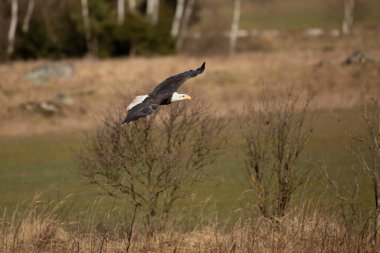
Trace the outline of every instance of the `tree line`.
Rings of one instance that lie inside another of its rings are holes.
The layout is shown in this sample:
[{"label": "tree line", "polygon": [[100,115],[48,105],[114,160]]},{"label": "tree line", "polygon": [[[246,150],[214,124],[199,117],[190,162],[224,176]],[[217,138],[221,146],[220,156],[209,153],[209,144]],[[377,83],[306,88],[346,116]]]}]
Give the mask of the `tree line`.
[{"label": "tree line", "polygon": [[63,1],[55,0],[51,1],[31,0],[10,0],[0,2],[0,58],[21,59],[41,58],[46,57],[52,58],[79,57],[90,55],[98,57],[107,57],[127,55],[167,54],[173,52],[176,48],[181,49],[188,25],[197,21],[198,5],[192,0],[107,0],[103,1],[89,0],[76,1],[72,0]]},{"label": "tree line", "polygon": [[[111,0],[99,1],[95,0],[65,1],[54,0],[47,2],[39,0],[8,0],[0,2],[0,58],[15,59],[81,57],[87,55],[99,57],[107,57],[128,55],[166,54],[182,50],[189,25],[199,20],[200,1],[190,0]],[[235,53],[237,45],[242,4],[251,1],[263,1],[261,0],[233,0],[231,3],[232,17],[229,35],[229,51],[231,55]],[[361,2],[360,0],[343,0],[342,34],[347,35],[351,34],[354,21],[355,6]]]}]

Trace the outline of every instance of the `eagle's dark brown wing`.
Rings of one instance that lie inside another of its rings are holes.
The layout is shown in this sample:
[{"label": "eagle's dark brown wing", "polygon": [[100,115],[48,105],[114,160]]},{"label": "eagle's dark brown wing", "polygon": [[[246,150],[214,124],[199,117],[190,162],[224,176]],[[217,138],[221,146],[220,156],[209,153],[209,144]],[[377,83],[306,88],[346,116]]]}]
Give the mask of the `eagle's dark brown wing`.
[{"label": "eagle's dark brown wing", "polygon": [[140,118],[145,117],[151,114],[157,110],[159,106],[158,104],[150,103],[143,103],[136,106],[129,110],[127,115],[122,123],[123,124],[133,121],[134,121]]},{"label": "eagle's dark brown wing", "polygon": [[170,77],[165,80],[157,86],[155,88],[150,94],[155,95],[161,93],[168,93],[168,92],[172,93],[176,92],[181,85],[187,80],[190,78],[194,77],[204,72],[205,68],[205,61],[198,69],[194,70],[189,70],[179,74]]}]

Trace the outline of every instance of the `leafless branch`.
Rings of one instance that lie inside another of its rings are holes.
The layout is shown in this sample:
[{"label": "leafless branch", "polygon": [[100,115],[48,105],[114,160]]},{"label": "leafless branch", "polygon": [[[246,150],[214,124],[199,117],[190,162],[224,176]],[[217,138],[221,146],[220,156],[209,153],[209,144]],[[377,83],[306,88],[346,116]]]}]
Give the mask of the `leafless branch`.
[{"label": "leafless branch", "polygon": [[287,94],[283,99],[277,100],[273,97],[263,93],[258,108],[250,107],[247,111],[247,116],[241,120],[241,126],[246,148],[246,172],[249,177],[251,187],[254,191],[259,209],[266,218],[274,219],[283,216],[294,191],[306,181],[300,174],[301,169],[298,164],[299,157],[303,150],[311,134],[312,130],[309,120],[306,119],[311,97],[302,102],[292,93]]}]

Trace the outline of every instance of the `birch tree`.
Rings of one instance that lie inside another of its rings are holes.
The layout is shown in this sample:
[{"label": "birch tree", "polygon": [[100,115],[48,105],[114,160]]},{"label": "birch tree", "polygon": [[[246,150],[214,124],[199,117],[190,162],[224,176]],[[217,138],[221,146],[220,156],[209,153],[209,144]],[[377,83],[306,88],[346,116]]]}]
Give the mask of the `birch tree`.
[{"label": "birch tree", "polygon": [[125,15],[125,0],[117,0],[117,14],[118,24],[121,25],[124,23]]},{"label": "birch tree", "polygon": [[236,51],[236,47],[238,36],[239,27],[241,12],[241,0],[234,0],[234,5],[233,16],[230,34],[229,38],[230,38],[229,50],[230,54],[234,54]]},{"label": "birch tree", "polygon": [[14,44],[16,31],[18,20],[18,0],[12,0],[11,3],[11,17],[10,26],[8,34],[8,45],[7,52],[9,55],[13,53],[14,51]]},{"label": "birch tree", "polygon": [[89,15],[88,2],[87,0],[81,0],[82,16],[83,20],[84,30],[87,46],[87,49],[90,54],[91,51],[91,32]]},{"label": "birch tree", "polygon": [[171,35],[174,39],[175,38],[179,35],[180,26],[184,11],[185,0],[177,0],[175,14],[172,25],[171,30]]},{"label": "birch tree", "polygon": [[147,0],[147,8],[146,10],[148,19],[151,24],[155,25],[158,23],[159,17],[159,0]]},{"label": "birch tree", "polygon": [[344,3],[344,15],[342,25],[342,33],[345,35],[347,35],[351,33],[354,20],[354,14],[355,0],[345,0]]},{"label": "birch tree", "polygon": [[128,0],[128,6],[129,12],[133,13],[136,12],[137,5],[136,0]]},{"label": "birch tree", "polygon": [[188,0],[185,9],[184,14],[180,27],[179,35],[178,39],[176,43],[176,47],[177,51],[182,50],[184,42],[185,37],[186,37],[189,24],[193,11],[195,3],[195,0]]},{"label": "birch tree", "polygon": [[30,21],[33,13],[35,4],[35,0],[29,0],[28,3],[27,11],[23,22],[22,30],[24,33],[28,32],[29,28]]}]

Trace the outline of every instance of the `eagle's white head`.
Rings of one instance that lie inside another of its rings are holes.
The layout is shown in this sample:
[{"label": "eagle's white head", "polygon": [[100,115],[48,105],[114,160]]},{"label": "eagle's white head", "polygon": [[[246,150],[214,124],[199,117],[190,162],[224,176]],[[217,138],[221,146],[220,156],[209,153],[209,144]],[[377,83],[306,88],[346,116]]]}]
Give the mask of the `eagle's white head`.
[{"label": "eagle's white head", "polygon": [[191,100],[191,97],[189,95],[185,94],[180,94],[176,92],[175,91],[172,95],[171,100],[171,102],[174,102],[184,100]]}]

